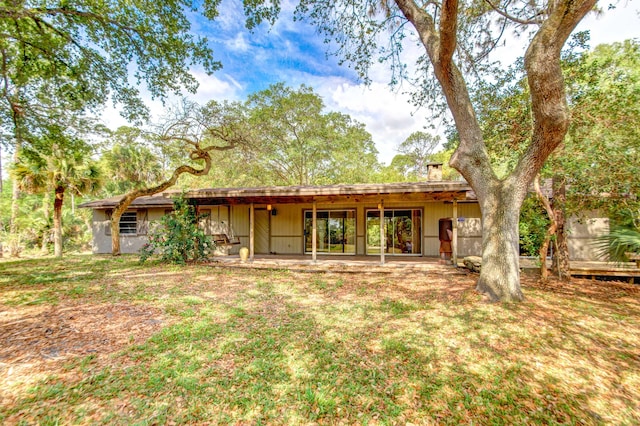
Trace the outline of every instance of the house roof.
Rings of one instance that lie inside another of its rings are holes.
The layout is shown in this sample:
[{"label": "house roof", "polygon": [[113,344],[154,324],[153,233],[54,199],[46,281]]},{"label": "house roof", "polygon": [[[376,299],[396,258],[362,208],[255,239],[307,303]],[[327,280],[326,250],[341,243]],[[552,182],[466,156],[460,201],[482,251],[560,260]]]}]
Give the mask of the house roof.
[{"label": "house roof", "polygon": [[[475,195],[467,182],[459,181],[432,181],[427,182],[392,183],[378,184],[352,184],[309,186],[279,186],[236,188],[212,188],[191,190],[184,193],[186,198],[193,199],[199,204],[215,205],[228,204],[244,204],[253,203],[260,204],[324,202],[345,200],[358,201],[378,201],[382,195],[385,199],[412,200],[475,200]],[[135,200],[131,207],[163,207],[172,205],[171,198],[181,193],[177,191],[171,191],[147,197],[141,197]],[[99,209],[114,207],[122,197],[118,196],[106,199],[83,203],[80,207]]]},{"label": "house roof", "polygon": [[423,199],[468,199],[467,195],[472,189],[466,182],[454,181],[434,181],[430,182],[391,183],[379,184],[349,184],[314,186],[284,186],[241,188],[221,188],[201,189],[189,191],[185,194],[187,198],[206,200],[215,204],[222,203],[282,203],[322,201],[335,201],[342,198],[353,198],[360,199],[394,195],[399,196],[411,196]]},{"label": "house roof", "polygon": [[[130,206],[136,208],[159,207],[157,208],[166,207],[168,208],[173,207],[173,201],[162,194],[157,194],[152,196],[145,196],[136,198]],[[103,209],[112,208],[116,206],[123,196],[115,196],[113,197],[87,202],[81,204],[77,207],[84,208]]]}]

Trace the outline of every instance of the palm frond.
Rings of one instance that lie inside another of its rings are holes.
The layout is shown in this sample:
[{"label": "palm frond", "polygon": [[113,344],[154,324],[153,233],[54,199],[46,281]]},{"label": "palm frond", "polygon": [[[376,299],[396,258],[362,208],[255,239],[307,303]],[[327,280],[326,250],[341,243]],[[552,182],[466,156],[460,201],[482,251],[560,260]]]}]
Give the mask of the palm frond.
[{"label": "palm frond", "polygon": [[603,257],[608,257],[611,261],[618,262],[623,262],[630,261],[626,253],[640,253],[640,233],[637,229],[619,228],[611,231],[608,235],[604,235],[598,238],[596,244],[598,254]]}]

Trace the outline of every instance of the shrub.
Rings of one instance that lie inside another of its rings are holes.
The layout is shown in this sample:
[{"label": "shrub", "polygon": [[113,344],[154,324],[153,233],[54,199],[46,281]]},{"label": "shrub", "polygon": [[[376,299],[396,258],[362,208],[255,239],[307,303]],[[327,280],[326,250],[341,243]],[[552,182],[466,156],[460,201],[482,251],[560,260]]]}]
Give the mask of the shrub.
[{"label": "shrub", "polygon": [[140,261],[143,262],[156,253],[161,260],[179,264],[184,264],[188,262],[205,260],[214,247],[213,240],[198,227],[198,218],[195,208],[186,201],[183,196],[174,200],[174,210],[172,214],[163,216],[160,221],[152,222],[148,234],[148,241],[141,250]]}]

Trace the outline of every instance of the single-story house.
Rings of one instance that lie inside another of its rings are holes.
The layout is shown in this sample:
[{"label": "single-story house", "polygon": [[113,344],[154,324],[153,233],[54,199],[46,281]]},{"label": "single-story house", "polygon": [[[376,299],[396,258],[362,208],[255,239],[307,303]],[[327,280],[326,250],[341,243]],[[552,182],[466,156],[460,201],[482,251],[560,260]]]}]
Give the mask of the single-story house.
[{"label": "single-story house", "polygon": [[[481,254],[481,214],[473,189],[465,181],[427,181],[411,183],[368,184],[238,188],[212,188],[187,191],[185,195],[197,208],[203,229],[218,243],[217,255],[237,254],[242,246],[249,248],[251,258],[255,255],[307,255],[315,261],[317,255],[354,256],[376,256],[383,262],[389,256],[437,257],[441,255],[443,240],[449,243],[450,256],[455,260],[459,257]],[[176,192],[137,198],[120,220],[121,252],[126,253],[137,253],[145,242],[149,223],[172,211],[172,197]],[[93,209],[93,253],[111,253],[110,215],[120,196],[83,203],[81,207]],[[596,227],[599,234],[608,230],[608,220],[595,218],[595,225],[581,225],[575,222],[570,245],[573,260],[591,259],[595,254],[588,248]],[[381,228],[381,216],[385,220]]]}]

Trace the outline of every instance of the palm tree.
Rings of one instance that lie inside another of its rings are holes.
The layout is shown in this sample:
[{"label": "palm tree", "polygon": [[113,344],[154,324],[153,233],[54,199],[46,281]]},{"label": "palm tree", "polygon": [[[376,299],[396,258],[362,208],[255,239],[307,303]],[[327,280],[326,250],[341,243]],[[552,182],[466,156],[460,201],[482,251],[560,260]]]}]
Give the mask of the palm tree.
[{"label": "palm tree", "polygon": [[79,195],[96,191],[101,183],[101,178],[97,164],[90,157],[90,148],[85,142],[75,138],[70,138],[58,129],[52,129],[48,135],[31,144],[31,148],[21,150],[18,162],[14,165],[11,171],[12,177],[16,179],[21,190],[30,193],[38,193],[53,192],[54,196],[53,206],[54,210],[54,254],[58,257],[62,257],[62,208],[66,191]]},{"label": "palm tree", "polygon": [[629,261],[629,254],[640,254],[640,230],[628,228],[618,228],[610,231],[610,233],[599,238],[596,244],[599,252],[601,256],[608,256],[611,261],[616,262],[624,262]]},{"label": "palm tree", "polygon": [[104,189],[109,193],[118,194],[149,185],[162,179],[162,167],[156,155],[148,148],[137,143],[125,144],[117,142],[112,148],[103,154],[100,162],[103,167],[104,172],[110,176],[109,182]]}]

